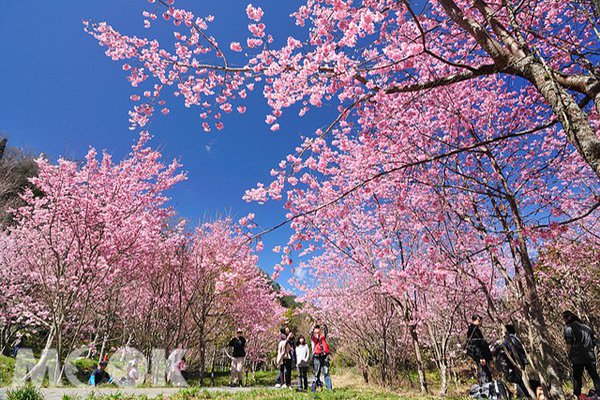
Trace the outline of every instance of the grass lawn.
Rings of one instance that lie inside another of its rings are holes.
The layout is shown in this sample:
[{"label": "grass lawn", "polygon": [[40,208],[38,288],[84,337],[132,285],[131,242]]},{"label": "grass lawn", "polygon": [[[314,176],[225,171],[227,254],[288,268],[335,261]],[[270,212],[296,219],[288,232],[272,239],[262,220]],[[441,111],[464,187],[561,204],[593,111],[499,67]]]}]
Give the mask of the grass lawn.
[{"label": "grass lawn", "polygon": [[[253,375],[250,371],[244,379],[244,384],[247,386],[274,386],[277,373],[276,369],[271,371],[256,371]],[[210,372],[205,376],[203,386],[207,387],[212,386],[225,386],[229,385],[230,377],[230,373],[229,369],[224,371],[214,371],[214,378]],[[189,386],[198,386],[198,378],[197,374],[183,374]]]},{"label": "grass lawn", "polygon": [[[217,391],[208,391],[204,388],[213,385],[219,387],[227,386],[229,379],[229,371],[215,371],[214,377],[209,374],[205,378],[203,387],[198,386],[198,377],[191,374],[187,378],[190,387],[184,389],[170,397],[165,396],[164,400],[196,400],[221,399],[242,400],[257,399],[261,400],[306,399],[340,400],[351,399],[372,399],[376,400],[399,399],[417,399],[436,398],[437,396],[424,397],[419,394],[417,387],[405,387],[400,393],[371,386],[366,386],[361,377],[351,370],[344,370],[332,375],[335,390],[312,393],[303,393],[288,389],[277,389],[273,388],[277,371],[257,371],[255,375],[248,373],[245,384],[256,389],[236,393]],[[88,399],[66,395],[62,400],[149,400],[143,393],[143,388],[151,385],[141,385],[140,394],[132,395],[118,394],[90,397]],[[12,371],[14,367],[14,359],[7,357],[0,356],[0,387],[7,386],[12,382]],[[96,365],[94,360],[80,360],[75,364],[78,368],[78,375],[82,382],[87,382],[87,378]],[[14,397],[10,400],[44,400],[32,395],[31,391],[26,391]],[[432,386],[432,393],[436,392]],[[454,393],[452,397],[457,397]]]},{"label": "grass lawn", "polygon": [[[305,399],[318,400],[349,400],[353,399],[360,400],[384,400],[399,399],[424,400],[428,398],[414,394],[399,394],[375,388],[343,388],[332,391],[319,391],[315,393],[304,393],[289,389],[256,389],[248,391],[231,392],[221,391],[209,391],[205,388],[192,387],[184,389],[170,396],[156,397],[157,400],[289,400],[301,400]],[[62,400],[149,400],[145,393],[127,394],[116,392],[112,394],[93,394],[89,395],[63,394]],[[15,389],[9,390],[7,394],[7,400],[44,400],[41,390],[29,385]],[[52,398],[57,398],[55,393]]]},{"label": "grass lawn", "polygon": [[[304,393],[289,389],[258,389],[247,391],[233,393],[220,391],[208,391],[198,387],[185,389],[178,393],[169,397],[164,397],[164,400],[302,400],[306,399],[317,400],[385,400],[400,399],[423,400],[428,398],[415,395],[402,395],[387,391],[375,389],[353,389],[347,388],[337,389],[333,391],[319,391],[315,393]],[[91,396],[86,399],[75,398],[68,396],[63,397],[63,400],[149,400],[144,396],[136,396],[116,394],[104,396]],[[35,400],[33,399],[13,399],[16,400]]]},{"label": "grass lawn", "polygon": [[270,400],[320,399],[327,400],[348,400],[352,399],[361,400],[379,400],[398,399],[403,398],[407,399],[410,397],[403,397],[397,394],[380,390],[368,389],[337,389],[334,391],[326,391],[314,393],[303,393],[288,389],[259,389],[248,392],[231,393],[215,392],[210,392],[191,389],[180,393],[170,398],[172,400],[201,400],[214,399],[247,400],[251,399]]}]

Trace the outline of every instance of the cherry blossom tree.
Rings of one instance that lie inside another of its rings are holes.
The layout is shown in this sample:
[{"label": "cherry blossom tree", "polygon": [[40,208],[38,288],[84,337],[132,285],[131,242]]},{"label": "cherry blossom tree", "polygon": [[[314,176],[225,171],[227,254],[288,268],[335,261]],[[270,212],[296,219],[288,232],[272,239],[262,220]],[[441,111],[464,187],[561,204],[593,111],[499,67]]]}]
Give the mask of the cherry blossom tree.
[{"label": "cherry blossom tree", "polygon": [[[278,303],[273,290],[268,283],[267,278],[257,266],[258,258],[249,245],[246,235],[242,234],[240,227],[235,228],[229,220],[222,220],[205,224],[197,228],[191,239],[188,260],[185,294],[188,307],[186,311],[194,323],[199,342],[201,379],[204,372],[207,342],[223,340],[226,345],[236,328],[241,328],[250,335],[254,335],[258,338],[261,332],[269,331],[274,339],[277,325],[281,322],[284,310]],[[262,356],[257,351],[260,347],[255,345],[256,350],[250,354],[254,357]],[[273,344],[271,339],[267,344]]]},{"label": "cherry blossom tree", "polygon": [[186,234],[180,228],[151,257],[147,257],[137,270],[126,277],[128,284],[120,287],[118,312],[126,337],[132,336],[131,344],[149,354],[153,346],[159,345],[169,349],[183,348],[190,349],[186,357],[190,362],[197,362],[201,384],[210,367],[238,328],[242,328],[248,340],[248,357],[251,362],[257,362],[263,359],[269,348],[275,346],[274,340],[277,327],[283,319],[283,309],[278,303],[275,292],[267,281],[267,277],[257,264],[258,258],[241,226],[235,224],[229,219],[219,219],[202,224]]},{"label": "cherry blossom tree", "polygon": [[124,271],[135,266],[136,260],[142,259],[157,241],[162,240],[161,231],[172,211],[164,205],[167,200],[164,192],[185,177],[177,171],[179,164],[175,161],[166,165],[160,161],[160,153],[146,146],[149,136],[143,133],[127,159],[116,164],[106,152],[100,160],[95,149],[89,149],[84,165],[62,159],[55,165],[42,158],[37,160],[39,175],[30,181],[44,194],[37,198],[29,188],[22,196],[25,205],[16,210],[16,225],[7,230],[5,240],[11,243],[3,251],[3,267],[11,271],[22,282],[27,282],[29,291],[44,308],[47,314],[49,331],[44,352],[38,366],[45,362],[44,354],[54,344],[63,356],[72,346],[67,345],[69,338],[77,338],[96,311],[95,300],[103,299],[102,292]]},{"label": "cherry blossom tree", "polygon": [[231,219],[219,219],[189,230],[185,221],[172,225],[174,210],[168,206],[166,191],[185,178],[177,161],[164,165],[160,153],[148,146],[149,135],[144,132],[125,160],[116,163],[106,152],[100,158],[95,149],[90,149],[83,164],[60,159],[56,165],[40,157],[36,162],[40,173],[30,182],[43,196],[35,196],[31,188],[22,193],[23,206],[14,211],[15,223],[0,235],[1,318],[0,324],[4,332],[40,326],[48,332],[41,358],[31,374],[44,367],[52,347],[56,347],[61,358],[80,345],[83,338],[91,337],[90,354],[100,346],[99,358],[112,351],[113,345],[140,348],[150,360],[153,348],[187,348],[199,358],[201,378],[205,371],[208,348],[223,348],[237,327],[243,328],[250,339],[249,359],[255,362],[262,360],[270,347],[274,347],[275,332],[285,313],[268,278],[258,266],[258,255],[263,243],[252,244],[247,231],[252,216],[243,217],[243,226],[233,223]]},{"label": "cherry blossom tree", "polygon": [[[208,31],[212,17],[199,17],[169,1],[157,1],[145,14],[144,25],[149,29],[161,19],[174,24],[175,49],[166,49],[158,40],[127,36],[105,23],[86,22],[86,29],[106,50],[108,57],[122,61],[133,88],[132,129],[146,126],[157,108],[168,114],[165,92],[171,92],[188,106],[199,107],[204,130],[223,129],[222,116],[234,110],[245,112],[244,99],[258,84],[272,111],[265,119],[274,131],[281,129],[278,120],[287,108],[305,116],[310,109],[332,104],[340,112],[326,129],[319,129],[272,171],[273,180],[269,185],[259,184],[245,194],[248,201],[286,200],[287,218],[294,232],[284,251],[276,272],[293,263],[293,257],[326,251],[330,261],[320,268],[316,257],[306,265],[316,272],[319,285],[336,276],[360,277],[363,285],[380,287],[394,302],[412,332],[417,360],[420,347],[418,329],[423,304],[415,296],[433,281],[442,287],[449,274],[477,288],[483,307],[496,322],[517,316],[526,325],[533,361],[552,397],[563,397],[554,347],[551,343],[538,288],[536,255],[551,240],[575,235],[578,230],[589,236],[597,229],[598,181],[600,174],[600,142],[597,132],[598,79],[593,56],[598,46],[597,19],[591,2],[440,0],[423,5],[408,1],[306,1],[294,15],[297,24],[307,28],[303,38],[288,37],[286,43],[275,50],[262,18],[264,11],[249,4],[247,8],[250,35],[243,46],[238,41],[223,49]],[[245,63],[234,66],[227,54],[244,50],[251,54]]]},{"label": "cherry blossom tree", "polygon": [[[378,136],[370,131],[351,139],[346,132],[334,132],[335,140],[331,145],[322,142],[320,147],[313,146],[307,163],[294,168],[307,171],[288,193],[287,203],[295,232],[287,249],[311,248],[311,241],[327,242],[328,250],[342,253],[354,264],[362,267],[384,265],[383,270],[372,272],[393,279],[394,285],[385,290],[392,295],[410,293],[412,285],[425,294],[430,274],[455,274],[470,278],[479,289],[482,303],[494,320],[499,322],[518,317],[526,325],[531,348],[543,350],[539,353],[531,352],[538,371],[545,371],[546,382],[559,382],[554,351],[537,288],[533,249],[538,249],[551,238],[559,237],[580,224],[588,236],[597,225],[597,185],[595,179],[581,174],[576,155],[554,141],[535,135],[513,142],[509,148],[483,144],[479,149],[412,165],[398,148],[398,138]],[[511,132],[517,130],[513,108],[497,109],[489,102],[478,103],[469,109],[472,99],[459,97],[448,89],[436,94],[441,101],[453,101],[457,128],[482,143],[481,135],[492,135],[496,131]],[[364,178],[365,172],[389,164],[405,166],[375,181]],[[413,122],[415,131],[440,123],[438,119],[424,113]],[[418,309],[419,302],[404,302],[401,311],[407,315]],[[437,138],[429,138],[430,142],[421,141],[419,150],[436,145]],[[499,302],[498,288],[508,289]],[[287,176],[284,165],[275,175]],[[534,156],[531,146],[543,149]],[[406,269],[405,259],[412,260]],[[430,153],[421,157],[432,158]]]},{"label": "cherry blossom tree", "polygon": [[18,332],[24,333],[29,333],[37,328],[47,329],[47,317],[46,308],[38,300],[34,294],[34,288],[30,281],[23,278],[16,269],[8,268],[12,265],[11,254],[13,243],[6,235],[0,233],[0,247],[4,250],[0,252],[0,279],[2,290],[0,293],[0,352],[4,353],[15,338]]},{"label": "cherry blossom tree", "polygon": [[[142,95],[133,93],[132,100],[139,103],[130,113],[133,126],[145,126],[157,107],[166,115],[165,99],[158,99],[165,88],[173,87],[175,95],[183,98],[186,105],[203,107],[201,118],[214,121],[212,126],[222,130],[221,115],[233,111],[233,102],[246,97],[248,90],[253,90],[255,81],[265,80],[264,95],[274,112],[265,119],[276,131],[279,127],[277,120],[283,109],[300,103],[302,116],[310,106],[319,107],[326,101],[337,99],[343,119],[352,110],[359,111],[373,102],[384,104],[399,102],[405,97],[419,103],[419,95],[432,89],[471,81],[480,89],[477,98],[487,98],[486,86],[480,83],[506,76],[505,91],[513,80],[529,89],[519,104],[534,108],[542,117],[541,131],[549,123],[562,125],[566,137],[596,174],[600,176],[599,140],[596,133],[596,110],[589,107],[595,103],[598,85],[592,57],[599,42],[594,30],[596,21],[591,2],[499,2],[442,0],[421,5],[416,2],[364,1],[357,3],[342,1],[307,1],[294,15],[297,26],[307,26],[306,38],[289,37],[285,46],[277,51],[266,47],[273,39],[261,21],[264,11],[249,4],[246,10],[250,21],[246,48],[256,53],[244,66],[235,67],[229,62],[224,48],[207,31],[214,17],[196,17],[191,11],[175,7],[175,1],[158,0],[156,7],[144,12],[144,26],[149,29],[161,17],[176,26],[174,50],[170,51],[161,46],[158,40],[123,35],[106,23],[85,23],[88,30],[107,49],[106,54],[114,60],[124,60],[123,69],[130,72],[129,81],[137,88],[152,77],[156,82]],[[228,46],[233,53],[244,50],[238,41]],[[204,130],[211,131],[211,123],[203,122]],[[236,108],[242,114],[246,109],[241,105]]]}]

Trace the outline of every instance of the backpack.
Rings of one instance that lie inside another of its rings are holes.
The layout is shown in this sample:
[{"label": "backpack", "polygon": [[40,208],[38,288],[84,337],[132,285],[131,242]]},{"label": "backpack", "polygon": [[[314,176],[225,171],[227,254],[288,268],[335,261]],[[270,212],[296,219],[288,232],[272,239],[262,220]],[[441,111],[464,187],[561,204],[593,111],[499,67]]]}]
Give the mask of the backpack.
[{"label": "backpack", "polygon": [[470,397],[477,399],[504,400],[508,400],[511,398],[508,390],[504,382],[498,380],[494,380],[494,381],[486,383],[480,386],[481,385],[474,384],[471,388],[469,392]]},{"label": "backpack", "polygon": [[518,358],[516,361],[520,362],[521,366],[525,366],[529,364],[523,344],[517,336],[513,334],[509,335],[509,340],[510,350],[514,352]]}]

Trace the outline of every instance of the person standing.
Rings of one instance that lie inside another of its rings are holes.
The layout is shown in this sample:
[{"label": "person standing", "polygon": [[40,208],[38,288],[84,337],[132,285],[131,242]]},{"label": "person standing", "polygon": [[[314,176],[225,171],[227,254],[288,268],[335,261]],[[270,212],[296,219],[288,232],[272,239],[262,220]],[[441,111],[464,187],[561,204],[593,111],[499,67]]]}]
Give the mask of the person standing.
[{"label": "person standing", "polygon": [[[282,326],[278,335],[277,348],[277,361],[279,358],[279,343],[283,340],[287,340],[287,335],[288,335],[290,331],[288,327],[287,326]],[[282,385],[283,376],[279,367],[280,367],[278,360],[276,363],[278,369],[277,370],[277,374],[275,382],[275,388],[280,388]]]},{"label": "person standing", "polygon": [[246,354],[245,350],[246,340],[242,334],[242,330],[241,328],[237,330],[237,335],[229,341],[229,345],[233,350],[231,365],[231,375],[230,384],[233,388],[233,386],[242,386],[243,376],[243,370],[244,362]]},{"label": "person standing", "polygon": [[279,369],[279,373],[281,385],[276,387],[291,387],[291,373],[288,373],[291,365],[291,351],[289,342],[287,337],[284,338],[282,337],[278,344],[277,358],[276,362]]},{"label": "person standing", "polygon": [[312,392],[316,392],[316,387],[321,385],[320,377],[322,373],[326,389],[332,390],[332,385],[329,373],[329,354],[330,352],[327,340],[327,329],[325,325],[322,331],[320,325],[315,325],[311,331],[311,339],[313,346],[313,357],[314,379],[312,385]]},{"label": "person standing", "polygon": [[299,376],[299,391],[308,391],[308,362],[310,355],[310,350],[305,340],[304,336],[299,336],[295,352],[296,354],[298,372]]},{"label": "person standing", "polygon": [[467,331],[467,340],[466,347],[467,355],[473,359],[477,366],[478,382],[480,386],[484,384],[492,381],[491,372],[489,368],[489,364],[492,358],[491,352],[488,342],[485,340],[480,328],[481,324],[481,317],[478,315],[474,315]]},{"label": "person standing", "polygon": [[573,393],[577,397],[586,398],[581,394],[582,388],[582,382],[584,370],[588,370],[587,371],[594,384],[596,393],[600,393],[600,379],[596,367],[596,358],[594,349],[596,345],[595,335],[592,329],[581,321],[572,311],[564,311],[562,315],[565,324],[564,331],[564,339],[567,344],[569,358],[572,364]]},{"label": "person standing", "polygon": [[296,354],[295,349],[296,345],[295,338],[293,331],[288,332],[287,340],[288,344],[287,349],[290,356],[286,359],[285,366],[285,372],[286,376],[289,376],[289,381],[291,382],[293,370],[296,365]]},{"label": "person standing", "polygon": [[511,350],[507,348],[505,342],[499,339],[492,347],[492,352],[496,367],[496,371],[503,373],[504,376],[507,381],[516,384],[517,398],[522,399],[529,397],[523,382],[521,372],[513,361]]},{"label": "person standing", "polygon": [[524,346],[521,341],[516,332],[516,328],[511,324],[507,324],[505,327],[505,334],[503,344],[504,349],[507,351],[507,358],[510,363],[510,373],[508,377],[509,382],[516,384],[517,398],[529,398],[523,379],[523,372],[529,363]]}]

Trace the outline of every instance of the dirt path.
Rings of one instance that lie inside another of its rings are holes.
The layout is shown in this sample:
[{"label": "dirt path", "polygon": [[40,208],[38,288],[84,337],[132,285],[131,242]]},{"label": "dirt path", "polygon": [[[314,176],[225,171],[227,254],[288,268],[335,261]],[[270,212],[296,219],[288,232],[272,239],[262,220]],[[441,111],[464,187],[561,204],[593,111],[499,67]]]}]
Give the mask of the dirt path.
[{"label": "dirt path", "polygon": [[[42,388],[41,390],[46,400],[62,400],[65,395],[75,397],[83,400],[93,393],[99,395],[107,395],[119,393],[126,395],[131,395],[146,396],[150,399],[164,395],[168,396],[176,393],[181,389],[177,388],[103,388],[81,387],[79,388]],[[253,389],[248,387],[241,388],[237,387],[233,388],[227,387],[209,387],[201,389],[211,392],[217,391],[228,392],[234,392],[249,391]],[[8,388],[0,388],[0,399],[5,399]]]}]

